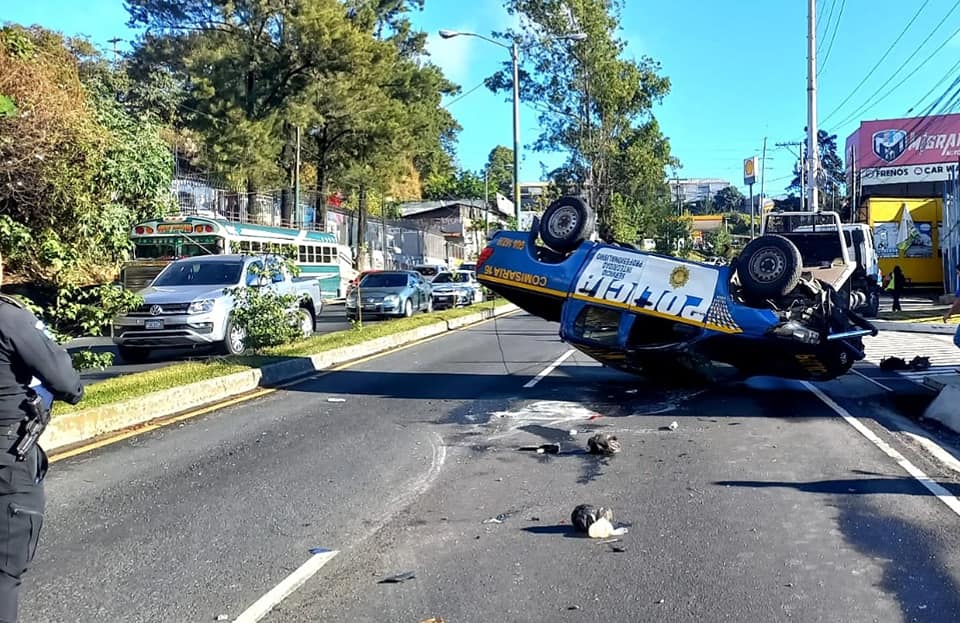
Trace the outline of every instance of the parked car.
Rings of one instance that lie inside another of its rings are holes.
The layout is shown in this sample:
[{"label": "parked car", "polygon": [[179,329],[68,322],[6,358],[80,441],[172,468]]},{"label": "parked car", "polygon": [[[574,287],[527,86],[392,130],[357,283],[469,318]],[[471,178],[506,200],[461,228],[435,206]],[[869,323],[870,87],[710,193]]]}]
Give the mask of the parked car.
[{"label": "parked car", "polygon": [[365,276],[346,299],[346,317],[355,321],[360,315],[382,317],[390,316],[401,317],[410,317],[417,311],[431,312],[433,308],[432,291],[431,284],[415,271],[378,271]]},{"label": "parked car", "polygon": [[245,332],[233,323],[232,313],[235,301],[230,289],[247,286],[268,288],[282,295],[294,294],[301,314],[303,332],[306,337],[314,331],[316,317],[323,311],[319,280],[293,278],[277,258],[269,256],[229,255],[208,255],[177,260],[168,264],[146,288],[137,292],[144,300],[139,307],[115,318],[112,325],[113,340],[122,358],[129,362],[143,361],[156,349],[216,345],[223,354],[238,354],[244,351]]},{"label": "parked car", "polygon": [[372,269],[371,270],[367,270],[360,273],[353,279],[349,282],[346,293],[347,298],[356,286],[366,275],[374,273],[380,271]]},{"label": "parked car", "polygon": [[449,270],[447,266],[442,264],[421,264],[413,267],[413,270],[422,275],[426,280],[431,281],[438,274]]},{"label": "parked car", "polygon": [[433,309],[439,309],[469,305],[482,302],[484,297],[481,286],[474,272],[467,270],[459,270],[439,273],[431,283],[433,290]]},{"label": "parked car", "polygon": [[464,262],[460,264],[459,270],[471,271],[475,273],[476,271],[476,262]]},{"label": "parked car", "polygon": [[876,328],[853,310],[861,306],[866,295],[853,287],[852,278],[857,263],[850,259],[839,215],[829,212],[769,213],[766,217],[763,235],[749,242],[729,266],[717,266],[641,251],[629,246],[589,241],[594,219],[592,211],[579,198],[565,197],[554,202],[528,232],[499,231],[478,257],[479,281],[528,312],[560,324],[560,338],[605,365],[634,374],[672,378],[678,374],[738,378],[761,375],[810,380],[828,380],[846,373],[864,355],[862,337],[877,334]]}]

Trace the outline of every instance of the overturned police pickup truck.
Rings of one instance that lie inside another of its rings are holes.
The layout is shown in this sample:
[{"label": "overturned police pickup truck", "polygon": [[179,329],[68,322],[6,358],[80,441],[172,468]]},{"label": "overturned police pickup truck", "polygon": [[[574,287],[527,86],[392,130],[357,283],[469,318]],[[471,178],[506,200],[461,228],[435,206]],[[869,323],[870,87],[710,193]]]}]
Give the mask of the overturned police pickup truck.
[{"label": "overturned police pickup truck", "polygon": [[673,377],[692,373],[714,379],[771,376],[809,380],[828,380],[844,374],[864,355],[862,337],[876,334],[876,328],[852,310],[862,307],[867,294],[851,286],[857,263],[850,259],[839,215],[831,212],[770,213],[766,217],[762,235],[750,242],[728,266],[718,266],[641,251],[628,244],[591,242],[594,214],[579,198],[565,197],[554,202],[528,232],[499,231],[478,257],[478,280],[532,314],[560,323],[560,338],[607,366],[648,377]]}]

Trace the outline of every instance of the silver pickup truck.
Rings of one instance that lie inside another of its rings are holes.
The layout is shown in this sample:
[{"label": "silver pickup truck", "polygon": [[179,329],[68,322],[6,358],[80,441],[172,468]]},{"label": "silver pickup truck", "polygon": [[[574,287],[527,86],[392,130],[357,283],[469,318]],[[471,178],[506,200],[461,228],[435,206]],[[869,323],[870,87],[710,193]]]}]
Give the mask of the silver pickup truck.
[{"label": "silver pickup truck", "polygon": [[322,311],[321,290],[317,279],[294,279],[276,258],[264,256],[232,255],[209,255],[178,260],[171,263],[153,280],[150,286],[138,292],[144,301],[139,307],[115,318],[112,325],[112,336],[121,357],[128,362],[144,361],[156,349],[207,346],[215,346],[224,354],[238,354],[243,352],[245,335],[241,327],[234,325],[232,318],[234,298],[228,291],[234,288],[248,286],[268,288],[282,295],[292,294],[296,296],[303,320],[304,336],[313,333],[316,318]]}]

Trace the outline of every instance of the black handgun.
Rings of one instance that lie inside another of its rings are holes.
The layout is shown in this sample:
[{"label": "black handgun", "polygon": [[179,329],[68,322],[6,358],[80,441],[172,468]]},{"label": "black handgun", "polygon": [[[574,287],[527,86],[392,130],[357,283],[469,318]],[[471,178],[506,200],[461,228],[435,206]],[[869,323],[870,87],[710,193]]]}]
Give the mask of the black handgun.
[{"label": "black handgun", "polygon": [[17,461],[23,461],[36,444],[49,422],[51,413],[44,404],[40,396],[30,389],[23,407],[26,412],[26,419],[22,422],[20,436],[14,449]]}]

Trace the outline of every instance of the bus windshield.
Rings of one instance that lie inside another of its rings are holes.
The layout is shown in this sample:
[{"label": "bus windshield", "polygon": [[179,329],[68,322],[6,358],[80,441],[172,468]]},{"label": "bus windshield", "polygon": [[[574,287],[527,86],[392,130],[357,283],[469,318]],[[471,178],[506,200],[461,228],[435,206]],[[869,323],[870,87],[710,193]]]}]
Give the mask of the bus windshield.
[{"label": "bus windshield", "polygon": [[189,237],[181,236],[156,236],[152,237],[135,238],[133,251],[134,259],[172,259],[184,257],[195,257],[223,253],[222,239],[218,236],[193,236]]}]

